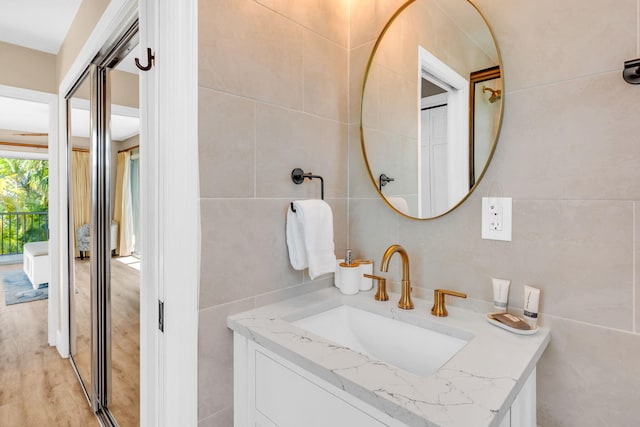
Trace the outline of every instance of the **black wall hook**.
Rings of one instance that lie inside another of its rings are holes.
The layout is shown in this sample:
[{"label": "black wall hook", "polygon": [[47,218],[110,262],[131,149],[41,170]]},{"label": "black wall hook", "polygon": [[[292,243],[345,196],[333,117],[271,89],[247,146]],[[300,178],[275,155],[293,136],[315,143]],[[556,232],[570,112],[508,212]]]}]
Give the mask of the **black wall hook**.
[{"label": "black wall hook", "polygon": [[145,66],[141,65],[139,58],[136,57],[134,60],[136,65],[139,69],[143,71],[147,71],[151,69],[152,68],[154,64],[155,56],[150,48],[147,48],[147,65]]},{"label": "black wall hook", "polygon": [[640,59],[634,59],[636,60],[625,61],[624,64],[623,74],[623,78],[627,83],[634,84],[640,84]]}]

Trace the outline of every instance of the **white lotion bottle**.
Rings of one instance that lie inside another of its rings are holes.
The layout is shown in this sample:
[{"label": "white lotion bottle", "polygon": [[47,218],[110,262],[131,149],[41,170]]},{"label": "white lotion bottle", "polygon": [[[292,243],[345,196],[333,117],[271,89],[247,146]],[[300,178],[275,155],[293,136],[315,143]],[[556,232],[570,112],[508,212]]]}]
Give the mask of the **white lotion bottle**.
[{"label": "white lotion bottle", "polygon": [[539,307],[540,289],[525,285],[524,288],[524,318],[526,322],[530,325],[532,329],[535,329],[537,325],[538,311]]},{"label": "white lotion bottle", "polygon": [[494,313],[506,313],[508,306],[508,297],[510,284],[510,280],[502,279],[492,278],[493,288],[493,297]]}]

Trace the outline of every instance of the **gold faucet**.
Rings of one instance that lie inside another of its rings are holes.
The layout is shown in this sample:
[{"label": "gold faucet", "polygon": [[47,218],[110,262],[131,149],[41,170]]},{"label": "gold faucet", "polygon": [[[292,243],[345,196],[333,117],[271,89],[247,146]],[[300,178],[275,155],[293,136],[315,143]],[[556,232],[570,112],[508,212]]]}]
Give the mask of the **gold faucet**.
[{"label": "gold faucet", "polygon": [[388,265],[391,258],[396,252],[400,254],[402,262],[402,278],[401,297],[398,303],[398,307],[402,309],[413,309],[414,307],[411,297],[410,275],[409,264],[409,259],[406,251],[402,246],[395,244],[389,247],[385,252],[382,259],[380,270],[384,272],[388,272]]},{"label": "gold faucet", "polygon": [[431,310],[432,315],[440,317],[444,317],[449,316],[445,304],[445,300],[444,296],[449,295],[458,297],[463,298],[467,298],[467,295],[463,293],[448,290],[440,289],[436,289],[434,292],[434,304]]}]

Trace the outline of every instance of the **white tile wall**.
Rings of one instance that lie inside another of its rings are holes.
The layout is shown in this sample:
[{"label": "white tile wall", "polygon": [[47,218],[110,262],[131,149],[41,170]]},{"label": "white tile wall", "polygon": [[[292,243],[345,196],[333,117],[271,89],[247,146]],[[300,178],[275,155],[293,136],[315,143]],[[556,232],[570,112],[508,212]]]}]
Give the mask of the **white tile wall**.
[{"label": "white tile wall", "polygon": [[[522,307],[522,285],[529,284],[542,288],[541,322],[552,329],[552,341],[538,368],[538,424],[544,427],[563,426],[634,425],[639,418],[640,380],[637,357],[640,340],[640,288],[635,267],[640,265],[637,202],[640,198],[640,123],[631,112],[640,98],[640,88],[624,83],[621,77],[623,61],[639,57],[638,0],[505,1],[473,0],[491,23],[501,48],[505,81],[505,113],[500,140],[489,172],[472,197],[453,213],[431,221],[416,221],[385,214],[388,209],[366,190],[368,182],[357,155],[357,131],[350,132],[350,225],[357,214],[366,226],[351,226],[349,240],[376,260],[382,256],[381,248],[394,237],[410,251],[413,284],[417,293],[429,293],[432,288],[443,287],[467,292],[471,300],[452,302],[463,305],[475,300],[491,301],[490,276],[512,279],[511,306]],[[480,198],[488,193],[491,184],[498,184],[505,196],[513,197],[513,242],[484,241],[480,239]],[[375,7],[351,16],[351,35],[357,35],[358,45],[352,45],[351,79],[361,74],[365,45],[374,39],[385,10]],[[357,113],[356,96],[351,95],[351,111]],[[359,118],[352,114],[350,121],[355,124]]]},{"label": "white tile wall", "polygon": [[[543,0],[473,0],[491,22],[501,48],[504,65],[506,110],[502,134],[491,169],[474,195],[456,211],[437,220],[413,221],[394,215],[376,196],[363,165],[358,131],[360,92],[368,54],[380,29],[402,0],[256,0],[201,0],[200,5],[200,146],[202,241],[199,372],[199,417],[201,426],[231,426],[231,337],[224,324],[225,315],[332,284],[331,278],[310,282],[306,274],[290,269],[284,239],[285,212],[290,199],[317,197],[317,183],[294,186],[288,178],[293,166],[324,175],[328,198],[334,212],[337,254],[350,245],[358,254],[378,261],[387,245],[401,242],[409,251],[415,292],[428,295],[435,286],[467,291],[472,301],[491,301],[490,276],[512,279],[511,305],[521,306],[522,285],[531,284],[542,288],[541,322],[552,329],[552,341],[538,368],[538,422],[542,427],[567,426],[633,425],[640,417],[637,403],[640,399],[640,286],[635,269],[640,261],[640,147],[640,120],[635,120],[640,88],[625,84],[620,77],[623,61],[640,56],[638,0]],[[481,241],[479,199],[488,192],[490,183],[500,184],[506,196],[513,197],[514,242]],[[398,279],[398,266],[392,264],[391,274]]]},{"label": "white tile wall", "polygon": [[320,185],[318,179],[295,186],[289,176],[295,166],[325,178],[325,198],[333,209],[336,253],[343,253],[347,245],[348,203],[348,9],[345,0],[290,1],[286,0],[201,0],[199,4],[199,132],[202,235],[199,340],[199,426],[231,427],[233,421],[232,404],[232,334],[226,327],[226,315],[333,285],[333,277],[324,277],[311,281],[306,273],[293,270],[289,264],[284,231],[287,208],[291,200],[320,197]]}]

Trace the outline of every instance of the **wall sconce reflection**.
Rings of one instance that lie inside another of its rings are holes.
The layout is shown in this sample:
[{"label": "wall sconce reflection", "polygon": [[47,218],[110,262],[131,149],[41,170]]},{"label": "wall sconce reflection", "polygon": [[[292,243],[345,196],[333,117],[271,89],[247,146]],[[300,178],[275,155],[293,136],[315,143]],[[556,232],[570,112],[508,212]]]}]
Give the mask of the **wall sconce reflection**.
[{"label": "wall sconce reflection", "polygon": [[490,103],[494,103],[499,100],[501,99],[501,90],[495,90],[485,86],[483,86],[483,92],[490,92],[491,94],[489,101]]}]

